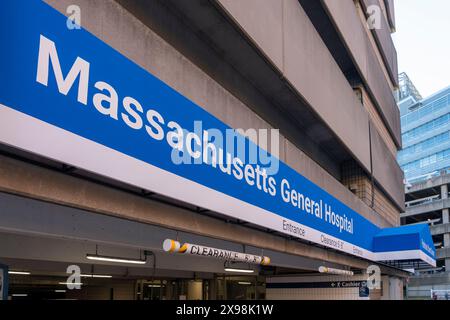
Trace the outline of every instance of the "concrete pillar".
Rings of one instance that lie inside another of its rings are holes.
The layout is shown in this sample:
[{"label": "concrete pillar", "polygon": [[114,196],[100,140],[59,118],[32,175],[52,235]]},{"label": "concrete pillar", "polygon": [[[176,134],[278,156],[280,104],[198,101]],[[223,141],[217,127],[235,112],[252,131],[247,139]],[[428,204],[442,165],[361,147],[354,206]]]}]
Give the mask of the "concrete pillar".
[{"label": "concrete pillar", "polygon": [[[444,248],[446,248],[450,247],[450,233],[445,233],[443,237]],[[450,272],[450,258],[446,258],[445,261],[445,268],[446,272]],[[448,208],[447,211],[446,209],[448,218]]]},{"label": "concrete pillar", "polygon": [[381,279],[382,283],[382,287],[381,300],[390,300],[390,285],[389,276],[382,276]]},{"label": "concrete pillar", "polygon": [[141,293],[138,295],[136,294],[136,298],[137,300],[141,300],[143,299],[144,285],[142,280],[141,279],[138,283],[138,289],[136,293],[137,293],[137,292]]},{"label": "concrete pillar", "polygon": [[217,298],[217,279],[215,278],[209,281],[209,289],[208,296],[209,300],[216,300]]},{"label": "concrete pillar", "polygon": [[450,233],[446,233],[445,235],[444,233],[444,247],[450,247]]},{"label": "concrete pillar", "polygon": [[[449,210],[450,209],[446,208],[442,210],[442,220],[443,224],[445,224],[450,223],[449,214]],[[447,199],[448,197],[448,186],[449,185],[445,184],[441,186],[441,198],[443,199]],[[443,237],[443,241],[444,247],[450,247],[450,233],[446,233]],[[446,272],[450,272],[450,258],[446,258],[445,261],[445,268]]]},{"label": "concrete pillar", "polygon": [[404,299],[403,290],[403,280],[399,278],[395,277],[390,277],[389,280],[389,300],[402,300]]},{"label": "concrete pillar", "polygon": [[196,280],[192,281],[188,281],[187,299],[190,300],[202,300],[203,298],[203,284],[202,280]]},{"label": "concrete pillar", "polygon": [[445,224],[450,222],[449,215],[449,209],[443,209],[442,212],[442,223]]},{"label": "concrete pillar", "polygon": [[446,258],[448,259],[445,259],[445,269],[447,273],[450,273],[450,258]]},{"label": "concrete pillar", "polygon": [[174,286],[171,280],[167,281],[166,286],[165,296],[165,300],[171,300],[173,299],[174,291]]},{"label": "concrete pillar", "polygon": [[447,199],[448,197],[448,186],[449,185],[445,184],[441,186],[441,198],[443,199]]}]

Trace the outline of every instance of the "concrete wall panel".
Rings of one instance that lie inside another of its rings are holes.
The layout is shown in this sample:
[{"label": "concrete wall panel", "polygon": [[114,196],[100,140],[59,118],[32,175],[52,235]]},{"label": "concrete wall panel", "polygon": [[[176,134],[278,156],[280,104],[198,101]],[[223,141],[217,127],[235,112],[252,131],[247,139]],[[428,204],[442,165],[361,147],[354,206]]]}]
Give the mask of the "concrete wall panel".
[{"label": "concrete wall panel", "polygon": [[283,37],[282,33],[283,27],[283,2],[270,0],[248,0],[244,1],[236,0],[219,0],[220,3],[233,18],[245,31],[254,41],[265,55],[270,59],[279,70],[283,70]]},{"label": "concrete wall panel", "polygon": [[[394,85],[398,85],[398,71],[397,54],[391,35],[391,28],[389,25],[388,20],[384,19],[381,19],[381,28],[375,28],[372,32],[377,42],[380,51],[385,61],[386,66],[392,81],[393,81]],[[367,14],[367,8],[374,5],[384,8],[381,3],[384,0],[363,0],[362,3],[364,8]]]},{"label": "concrete wall panel", "polygon": [[[260,8],[262,2],[225,0],[220,2],[225,8],[228,14],[250,38],[257,42],[263,54],[273,56],[271,47],[264,45],[264,41],[273,40],[273,44],[282,45],[281,50],[283,57],[284,75],[294,88],[306,101],[314,111],[339,138],[368,171],[370,165],[367,151],[367,124],[365,112],[361,110],[348,83],[329,52],[301,7],[297,1],[273,1],[264,9]],[[283,34],[275,40],[272,28],[279,31],[278,19],[283,22],[282,28]],[[272,9],[277,18],[265,21],[266,11],[273,6],[277,7]],[[335,118],[335,107],[341,108],[342,118]],[[280,3],[283,10],[282,15],[278,12]],[[352,123],[353,127],[348,128],[348,123]],[[328,88],[322,91],[321,88]]]},{"label": "concrete wall panel", "polygon": [[344,0],[340,1],[328,0],[322,0],[331,18],[334,22],[354,60],[369,90],[375,99],[376,104],[381,114],[385,120],[388,128],[394,140],[398,146],[401,146],[399,111],[392,92],[385,78],[382,68],[372,45],[369,40],[354,4],[353,0]]},{"label": "concrete wall panel", "polygon": [[352,89],[330,53],[299,3],[295,0],[284,0],[284,34],[285,74],[287,78],[324,121],[338,136],[366,169],[370,169],[370,163],[368,137],[368,115],[358,101]]},{"label": "concrete wall panel", "polygon": [[382,188],[394,202],[398,208],[399,208],[403,211],[405,206],[404,201],[404,192],[403,179],[404,177],[403,172],[397,162],[379,134],[371,122],[371,137],[372,145],[373,167],[373,172],[374,178],[378,181]]},{"label": "concrete wall panel", "polygon": [[392,29],[395,30],[396,26],[395,12],[394,1],[395,0],[384,0],[387,10],[388,17],[389,23]]},{"label": "concrete wall panel", "polygon": [[405,210],[407,211],[400,216],[405,217],[423,214],[435,212],[444,209],[450,208],[450,199],[441,199],[439,200],[435,200],[431,202],[409,207]]}]

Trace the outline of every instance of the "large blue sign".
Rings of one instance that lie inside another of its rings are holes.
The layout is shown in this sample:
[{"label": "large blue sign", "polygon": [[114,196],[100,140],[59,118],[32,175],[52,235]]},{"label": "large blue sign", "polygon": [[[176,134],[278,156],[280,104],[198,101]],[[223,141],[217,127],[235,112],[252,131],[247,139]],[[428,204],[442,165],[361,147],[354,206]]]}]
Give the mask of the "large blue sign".
[{"label": "large blue sign", "polygon": [[[2,1],[0,5],[1,39],[3,46],[0,56],[0,142],[38,154],[215,211],[345,252],[374,260],[373,239],[380,229],[357,213],[288,166],[252,143],[225,124],[142,68],[85,30],[68,29],[65,16],[39,0],[27,1]],[[230,151],[215,133],[220,132],[227,141],[231,130],[235,140],[245,141],[245,149],[258,150],[256,159],[251,159],[239,152]],[[269,167],[266,159],[272,159]]]}]

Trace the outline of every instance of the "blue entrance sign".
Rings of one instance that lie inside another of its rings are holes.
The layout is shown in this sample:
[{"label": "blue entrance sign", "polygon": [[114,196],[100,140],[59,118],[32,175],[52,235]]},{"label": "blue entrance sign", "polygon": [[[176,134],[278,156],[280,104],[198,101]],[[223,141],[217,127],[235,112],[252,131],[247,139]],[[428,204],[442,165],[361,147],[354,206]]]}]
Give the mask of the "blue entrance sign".
[{"label": "blue entrance sign", "polygon": [[413,260],[418,259],[426,262],[432,265],[435,264],[435,250],[434,243],[427,224],[418,224],[414,225],[408,225],[396,228],[387,228],[380,231],[373,239],[373,250],[379,260],[387,261],[394,260]]},{"label": "blue entrance sign", "polygon": [[[40,0],[18,1],[0,2],[1,41],[5,45],[0,54],[0,142],[99,174],[233,217],[338,250],[372,260],[378,260],[373,248],[373,239],[380,232],[379,228],[288,166],[269,154],[258,157],[253,161],[225,148],[223,143],[212,137],[216,131],[226,137],[231,128],[87,31],[66,28],[66,17]],[[261,156],[263,150],[235,131],[234,138],[245,141],[246,149],[256,149]],[[273,159],[269,167],[266,161],[267,157]],[[434,256],[427,251],[427,255],[434,261]]]}]

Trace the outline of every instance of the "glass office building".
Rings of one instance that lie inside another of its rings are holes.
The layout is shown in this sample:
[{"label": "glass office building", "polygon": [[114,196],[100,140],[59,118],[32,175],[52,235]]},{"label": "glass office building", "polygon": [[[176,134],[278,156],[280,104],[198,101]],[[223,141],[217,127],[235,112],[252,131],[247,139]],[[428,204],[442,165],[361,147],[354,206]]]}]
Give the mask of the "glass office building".
[{"label": "glass office building", "polygon": [[404,171],[405,179],[405,212],[401,214],[401,221],[402,225],[417,224],[428,224],[432,235],[437,257],[437,263],[435,268],[421,265],[415,265],[415,275],[411,276],[407,286],[406,295],[408,299],[428,299],[432,297],[438,299],[444,299],[450,292],[450,198],[449,188],[450,178],[450,87],[442,90],[427,98],[423,99],[406,74],[399,76],[400,88],[398,98],[401,117],[401,128],[403,143],[403,148],[398,155],[398,162]]},{"label": "glass office building", "polygon": [[450,167],[450,87],[438,92],[427,98],[417,101],[415,96],[410,95],[399,101],[399,105],[401,114],[401,121],[403,148],[398,155],[398,161],[405,174],[405,179],[409,182],[418,181],[434,175],[439,175],[442,170],[447,171]]}]

